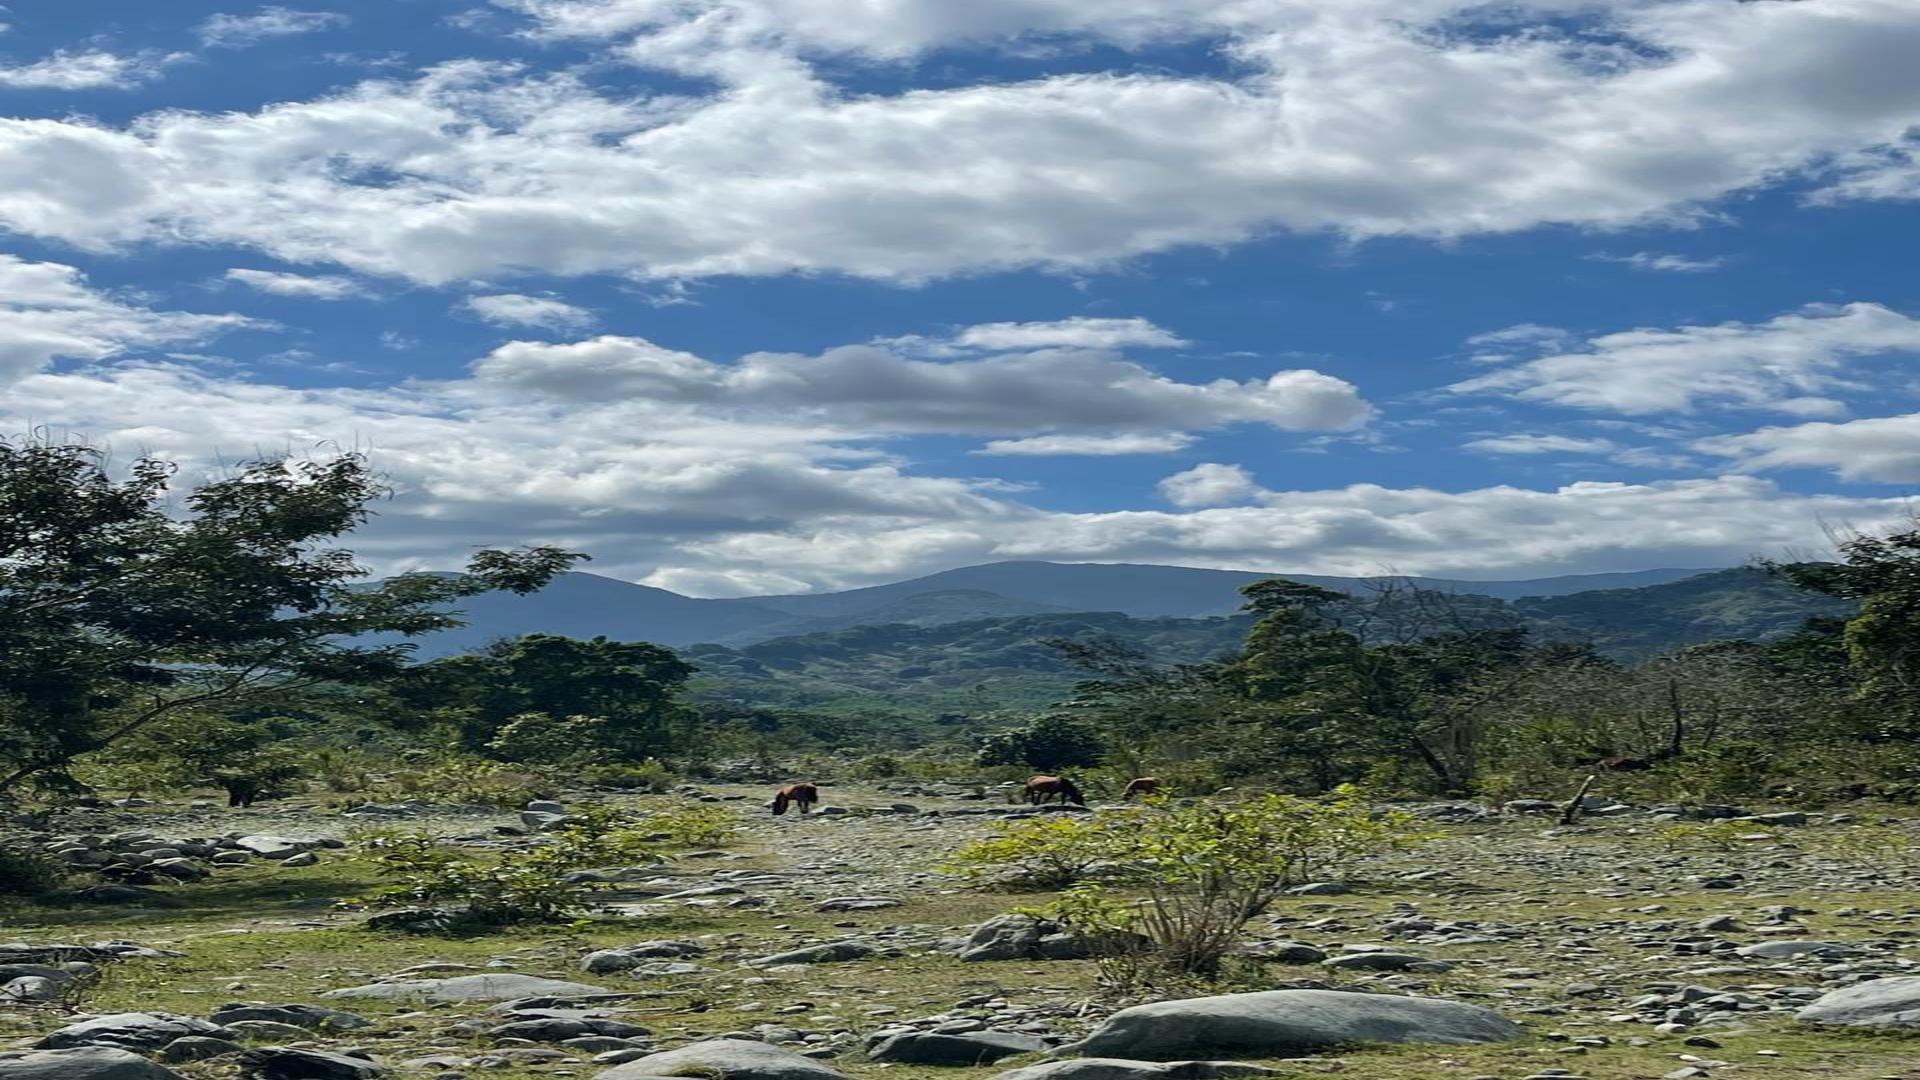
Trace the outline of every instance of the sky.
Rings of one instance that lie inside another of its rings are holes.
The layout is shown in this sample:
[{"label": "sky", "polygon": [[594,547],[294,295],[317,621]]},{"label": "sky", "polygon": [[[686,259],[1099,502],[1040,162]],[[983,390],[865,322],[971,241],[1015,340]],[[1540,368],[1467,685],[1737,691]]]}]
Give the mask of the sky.
[{"label": "sky", "polygon": [[7,0],[0,12],[0,433],[88,440],[121,464],[149,453],[183,463],[184,483],[258,457],[366,453],[394,490],[352,545],[375,571],[456,567],[476,547],[551,542],[593,555],[590,571],[705,597],[841,589],[1002,559],[1151,563],[1343,574],[1394,572],[1495,579],[1818,556],[1837,536],[1910,524],[1920,469],[1920,2],[1900,0],[314,0],[281,6],[205,0]]}]

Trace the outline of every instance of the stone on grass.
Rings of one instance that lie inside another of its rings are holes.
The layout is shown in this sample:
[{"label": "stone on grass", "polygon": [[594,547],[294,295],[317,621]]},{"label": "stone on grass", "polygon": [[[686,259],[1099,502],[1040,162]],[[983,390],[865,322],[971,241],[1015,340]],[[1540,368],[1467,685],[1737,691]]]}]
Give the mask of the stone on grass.
[{"label": "stone on grass", "polygon": [[0,1080],[185,1080],[178,1073],[129,1051],[104,1047],[32,1051],[21,1053],[0,1053]]},{"label": "stone on grass", "polygon": [[885,1038],[868,1050],[870,1060],[927,1065],[973,1066],[991,1063],[1007,1057],[1042,1051],[1049,1045],[1043,1040],[1031,1035],[1000,1031],[980,1031],[971,1033],[947,1034],[932,1032],[907,1032]]},{"label": "stone on grass", "polygon": [[751,966],[768,966],[800,963],[804,964],[847,961],[862,958],[875,952],[871,946],[859,942],[843,941],[822,944],[771,955],[747,961]]},{"label": "stone on grass", "polygon": [[241,1021],[268,1021],[316,1030],[347,1030],[370,1026],[372,1022],[351,1013],[314,1005],[298,1003],[264,1004],[257,1003],[228,1003],[209,1015],[210,1022],[223,1025]]},{"label": "stone on grass", "polygon": [[670,1051],[646,1055],[598,1074],[595,1080],[638,1080],[643,1077],[678,1076],[696,1076],[719,1080],[845,1080],[844,1074],[817,1060],[757,1041],[724,1038],[698,1042]]},{"label": "stone on grass", "polygon": [[1445,962],[1411,954],[1387,952],[1352,953],[1336,956],[1322,962],[1325,967],[1341,970],[1396,971],[1441,972],[1451,970],[1451,965]]},{"label": "stone on grass", "polygon": [[235,842],[237,848],[270,860],[283,860],[321,846],[317,840],[284,837],[261,834],[242,837]]},{"label": "stone on grass", "polygon": [[596,986],[517,974],[482,974],[439,979],[406,979],[327,991],[322,997],[385,1000],[422,1000],[436,1002],[508,1001],[541,996],[604,995],[605,990]]},{"label": "stone on grass", "polygon": [[369,1080],[387,1073],[386,1067],[368,1059],[320,1051],[275,1046],[248,1050],[238,1059],[242,1067],[242,1075],[259,1080]]},{"label": "stone on grass", "polygon": [[1325,990],[1279,990],[1158,1002],[1129,1008],[1113,1014],[1087,1038],[1062,1050],[1086,1055],[1162,1061],[1197,1058],[1221,1052],[1267,1056],[1355,1043],[1423,1043],[1462,1044],[1500,1042],[1520,1037],[1523,1029],[1488,1008],[1448,1000]]},{"label": "stone on grass", "polygon": [[1774,940],[1743,946],[1735,950],[1739,956],[1775,959],[1809,955],[1821,957],[1837,957],[1855,955],[1860,951],[1848,945],[1830,942],[1810,940]]},{"label": "stone on grass", "polygon": [[204,1060],[244,1050],[243,1046],[226,1039],[201,1036],[188,1036],[174,1041],[158,1052],[160,1060],[168,1062],[187,1062]]},{"label": "stone on grass", "polygon": [[509,1022],[486,1029],[486,1035],[495,1038],[517,1038],[540,1042],[556,1042],[584,1036],[600,1036],[624,1038],[642,1037],[649,1034],[649,1030],[641,1026],[610,1019],[557,1017],[548,1017]]},{"label": "stone on grass", "polygon": [[1281,1070],[1248,1063],[1224,1061],[1188,1061],[1154,1062],[1108,1058],[1079,1058],[1032,1065],[997,1074],[989,1080],[1236,1080],[1240,1078],[1279,1075]]},{"label": "stone on grass", "polygon": [[1871,980],[1829,992],[1798,1012],[1797,1016],[1802,1022],[1867,1027],[1920,1027],[1920,975]]},{"label": "stone on grass", "polygon": [[188,1035],[226,1036],[227,1032],[222,1027],[197,1018],[164,1013],[136,1013],[102,1015],[62,1027],[42,1037],[35,1045],[38,1049],[64,1049],[85,1046],[105,1046],[133,1050],[154,1050]]}]

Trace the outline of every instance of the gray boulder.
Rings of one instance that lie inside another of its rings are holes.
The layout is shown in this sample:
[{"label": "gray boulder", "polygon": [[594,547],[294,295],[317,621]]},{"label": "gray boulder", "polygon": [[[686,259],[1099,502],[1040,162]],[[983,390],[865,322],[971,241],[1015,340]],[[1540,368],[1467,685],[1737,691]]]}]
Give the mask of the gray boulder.
[{"label": "gray boulder", "polygon": [[276,1046],[248,1050],[238,1059],[242,1067],[242,1075],[255,1080],[369,1080],[387,1073],[386,1067],[368,1059],[320,1051]]},{"label": "gray boulder", "polygon": [[707,950],[694,942],[662,940],[654,940],[589,953],[581,960],[581,969],[589,973],[609,974],[633,969],[645,960],[669,959],[702,954]]},{"label": "gray boulder", "polygon": [[444,979],[406,979],[327,991],[322,997],[385,1000],[421,1000],[435,1002],[507,1001],[542,996],[573,996],[602,994],[608,992],[597,986],[518,974],[485,974],[461,976]]},{"label": "gray boulder", "polygon": [[1850,946],[1831,942],[1808,940],[1773,940],[1740,947],[1734,951],[1740,956],[1757,958],[1774,959],[1789,958],[1806,955],[1821,957],[1840,957],[1857,955],[1859,950]]},{"label": "gray boulder", "polygon": [[1798,1012],[1798,1019],[1807,1023],[1875,1027],[1920,1027],[1920,975],[1871,980],[1829,992]]},{"label": "gray boulder", "polygon": [[1217,1061],[1180,1061],[1163,1063],[1107,1058],[1079,1058],[1051,1062],[1014,1069],[996,1075],[989,1080],[1235,1080],[1239,1078],[1281,1075],[1281,1070],[1249,1063]]},{"label": "gray boulder", "polygon": [[283,860],[321,846],[319,840],[293,838],[260,834],[245,836],[235,841],[236,847],[263,858],[273,860]]},{"label": "gray boulder", "polygon": [[824,1063],[762,1042],[736,1039],[715,1039],[695,1043],[670,1051],[646,1055],[597,1074],[596,1080],[637,1080],[644,1077],[677,1076],[697,1076],[720,1080],[845,1080],[844,1074]]},{"label": "gray boulder", "polygon": [[32,1051],[21,1053],[0,1053],[0,1080],[185,1080],[180,1074],[129,1051],[103,1047]]},{"label": "gray boulder", "polygon": [[1295,941],[1270,941],[1258,943],[1247,948],[1246,955],[1259,960],[1282,964],[1317,964],[1329,958],[1326,952],[1312,945]]},{"label": "gray boulder", "polygon": [[201,1036],[187,1036],[170,1043],[157,1054],[160,1060],[171,1063],[199,1061],[243,1051],[244,1047],[237,1043],[224,1039]]},{"label": "gray boulder", "polygon": [[823,944],[784,952],[747,961],[751,966],[768,966],[784,964],[837,962],[858,959],[872,954],[874,950],[870,945],[852,941],[843,941]]},{"label": "gray boulder", "polygon": [[155,1050],[179,1038],[193,1035],[226,1036],[225,1029],[201,1019],[165,1013],[122,1013],[99,1016],[63,1027],[45,1035],[34,1046],[39,1049],[66,1049],[85,1046],[102,1046],[133,1050]]},{"label": "gray boulder", "polygon": [[980,1031],[960,1034],[944,1034],[932,1032],[909,1032],[887,1037],[876,1044],[867,1052],[870,1060],[927,1065],[973,1066],[991,1063],[1007,1057],[1042,1051],[1049,1044],[1035,1036],[1003,1031]]},{"label": "gray boulder", "polygon": [[1124,1009],[1110,1017],[1086,1039],[1062,1050],[1090,1055],[1160,1061],[1197,1058],[1219,1052],[1267,1056],[1355,1043],[1421,1043],[1464,1044],[1498,1042],[1520,1037],[1522,1028],[1489,1009],[1447,1000],[1322,990],[1278,990],[1160,1002]]},{"label": "gray boulder", "polygon": [[650,1033],[647,1028],[617,1020],[586,1017],[546,1017],[509,1022],[487,1029],[486,1034],[494,1038],[519,1038],[539,1042],[558,1042],[584,1036],[600,1036],[620,1038],[642,1037]]},{"label": "gray boulder", "polygon": [[1442,972],[1451,970],[1451,965],[1445,962],[1410,954],[1380,951],[1345,954],[1327,959],[1323,963],[1326,967],[1339,970],[1397,971]]},{"label": "gray boulder", "polygon": [[319,1006],[298,1003],[268,1004],[230,1003],[211,1013],[208,1019],[213,1023],[223,1025],[244,1021],[267,1021],[315,1030],[348,1030],[370,1026],[372,1022],[351,1013]]}]

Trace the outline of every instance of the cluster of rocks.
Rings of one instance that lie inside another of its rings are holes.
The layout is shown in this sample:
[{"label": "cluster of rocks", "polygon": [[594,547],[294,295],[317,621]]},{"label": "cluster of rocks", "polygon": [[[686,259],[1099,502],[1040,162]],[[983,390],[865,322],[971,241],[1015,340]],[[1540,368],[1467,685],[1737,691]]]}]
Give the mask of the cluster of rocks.
[{"label": "cluster of rocks", "polygon": [[164,838],[146,831],[112,834],[31,834],[25,839],[74,868],[93,872],[112,885],[85,888],[78,898],[98,902],[143,898],[147,894],[135,890],[143,886],[198,881],[221,869],[263,860],[294,868],[318,863],[320,849],[345,847],[344,842],[336,839],[307,839],[261,834],[230,833],[220,837]]},{"label": "cluster of rocks", "polygon": [[173,956],[180,954],[155,949],[130,941],[108,940],[85,945],[8,943],[0,944],[0,1004],[43,1004],[62,1000],[75,990],[92,984],[100,978],[103,963],[127,958]]}]

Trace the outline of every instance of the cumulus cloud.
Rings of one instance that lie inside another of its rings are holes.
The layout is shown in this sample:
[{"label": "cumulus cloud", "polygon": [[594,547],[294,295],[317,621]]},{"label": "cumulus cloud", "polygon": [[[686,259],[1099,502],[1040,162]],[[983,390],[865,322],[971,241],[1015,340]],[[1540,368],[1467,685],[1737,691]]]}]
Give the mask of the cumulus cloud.
[{"label": "cumulus cloud", "polygon": [[[1087,269],[1183,245],[1234,243],[1282,229],[1347,235],[1449,237],[1561,224],[1603,227],[1697,216],[1706,202],[1898,142],[1920,109],[1920,85],[1902,76],[1920,47],[1920,8],[1901,0],[1729,4],[1721,0],[1538,0],[1493,8],[1473,0],[1299,0],[949,3],[944,0],[672,0],[574,4],[527,2],[547,32],[615,35],[623,57],[708,81],[704,97],[617,98],[566,75],[533,75],[513,65],[453,62],[408,83],[373,81],[330,97],[231,114],[160,113],[123,126],[47,118],[0,123],[0,226],[91,248],[154,240],[243,244],[296,263],[323,260],[435,284],[526,271],[678,279],[830,271],[900,282],[1015,267]],[[1234,79],[1161,73],[1063,74],[1012,83],[845,93],[813,65],[817,52],[880,60],[966,42],[1011,40],[1037,34],[1131,45],[1182,39],[1222,40],[1237,64]],[[1575,34],[1558,17],[1578,9],[1596,32]]]},{"label": "cumulus cloud", "polygon": [[1106,456],[1172,452],[1184,449],[1193,443],[1194,438],[1184,433],[1161,433],[1157,434],[1089,435],[1053,435],[991,441],[973,453],[981,455],[1020,456]]},{"label": "cumulus cloud", "polygon": [[96,49],[78,52],[59,50],[40,60],[24,65],[0,64],[0,88],[55,90],[128,89],[158,77],[168,65],[184,58],[181,54],[164,55],[152,52],[124,55]]},{"label": "cumulus cloud", "polygon": [[91,286],[79,269],[58,263],[30,261],[0,253],[0,388],[47,367],[56,359],[102,360],[142,347],[202,341],[221,332],[251,324],[241,315],[158,311],[119,300]]},{"label": "cumulus cloud", "polygon": [[299,35],[337,28],[348,24],[351,20],[346,14],[337,12],[294,10],[283,6],[272,5],[263,7],[251,15],[224,13],[215,14],[199,24],[198,33],[203,45],[219,48],[245,48],[267,39]]},{"label": "cumulus cloud", "polygon": [[1855,387],[1843,374],[1848,363],[1863,357],[1920,350],[1920,321],[1871,302],[1839,306],[1815,306],[1761,323],[1727,323],[1671,329],[1639,329],[1593,337],[1578,351],[1559,352],[1519,362],[1449,387],[1456,394],[1496,394],[1568,407],[1630,414],[1685,413],[1713,406],[1763,409],[1805,416],[1844,412],[1844,406],[1825,393]]},{"label": "cumulus cloud", "polygon": [[724,365],[632,337],[605,336],[573,343],[514,342],[497,349],[474,366],[476,379],[573,399],[619,397],[708,406],[773,410],[873,432],[1024,433],[1109,433],[1115,430],[1198,430],[1260,422],[1285,431],[1346,430],[1364,423],[1373,412],[1351,383],[1311,370],[1287,370],[1249,381],[1177,382],[1110,351],[1053,349],[950,361],[915,360],[875,345],[843,346],[819,354],[755,353]]},{"label": "cumulus cloud", "polygon": [[366,291],[360,283],[349,277],[334,275],[310,275],[242,268],[230,268],[225,272],[224,279],[259,291],[281,296],[300,297],[319,300],[339,300],[366,295]]},{"label": "cumulus cloud", "polygon": [[1183,472],[1166,477],[1157,484],[1157,491],[1170,503],[1185,508],[1221,505],[1246,501],[1263,490],[1244,467],[1235,464],[1203,463]]},{"label": "cumulus cloud", "polygon": [[484,321],[497,326],[516,327],[540,327],[557,331],[578,331],[591,326],[596,320],[592,311],[551,297],[509,293],[475,296],[465,299],[459,306]]},{"label": "cumulus cloud", "polygon": [[1587,438],[1549,434],[1514,434],[1476,439],[1465,443],[1466,448],[1487,453],[1510,455],[1521,455],[1571,453],[1603,453],[1618,449],[1612,441],[1601,438]]},{"label": "cumulus cloud", "polygon": [[528,397],[475,379],[379,389],[328,387],[302,389],[243,382],[169,364],[123,363],[104,368],[31,374],[0,400],[0,422],[16,430],[29,423],[54,423],[129,453],[149,450],[187,463],[190,473],[257,452],[326,453],[332,447],[366,448],[399,491],[354,545],[380,571],[457,565],[475,544],[560,543],[597,554],[595,571],[713,595],[863,585],[996,558],[1155,562],[1309,572],[1528,575],[1671,565],[1731,565],[1753,556],[1821,548],[1824,526],[1879,528],[1905,520],[1907,500],[1800,494],[1748,475],[1642,484],[1586,483],[1545,490],[1500,486],[1454,492],[1362,484],[1321,490],[1275,491],[1236,481],[1235,466],[1220,464],[1189,481],[1196,498],[1211,475],[1213,499],[1237,487],[1236,506],[1073,513],[1034,508],[994,483],[914,474],[904,465],[794,417],[722,415],[680,403]]},{"label": "cumulus cloud", "polygon": [[1740,468],[1752,470],[1798,468],[1830,469],[1845,479],[1897,483],[1920,482],[1920,413],[1896,416],[1861,419],[1838,423],[1821,422],[1765,428],[1749,433],[1711,437],[1694,442],[1696,450],[1734,459]]}]

